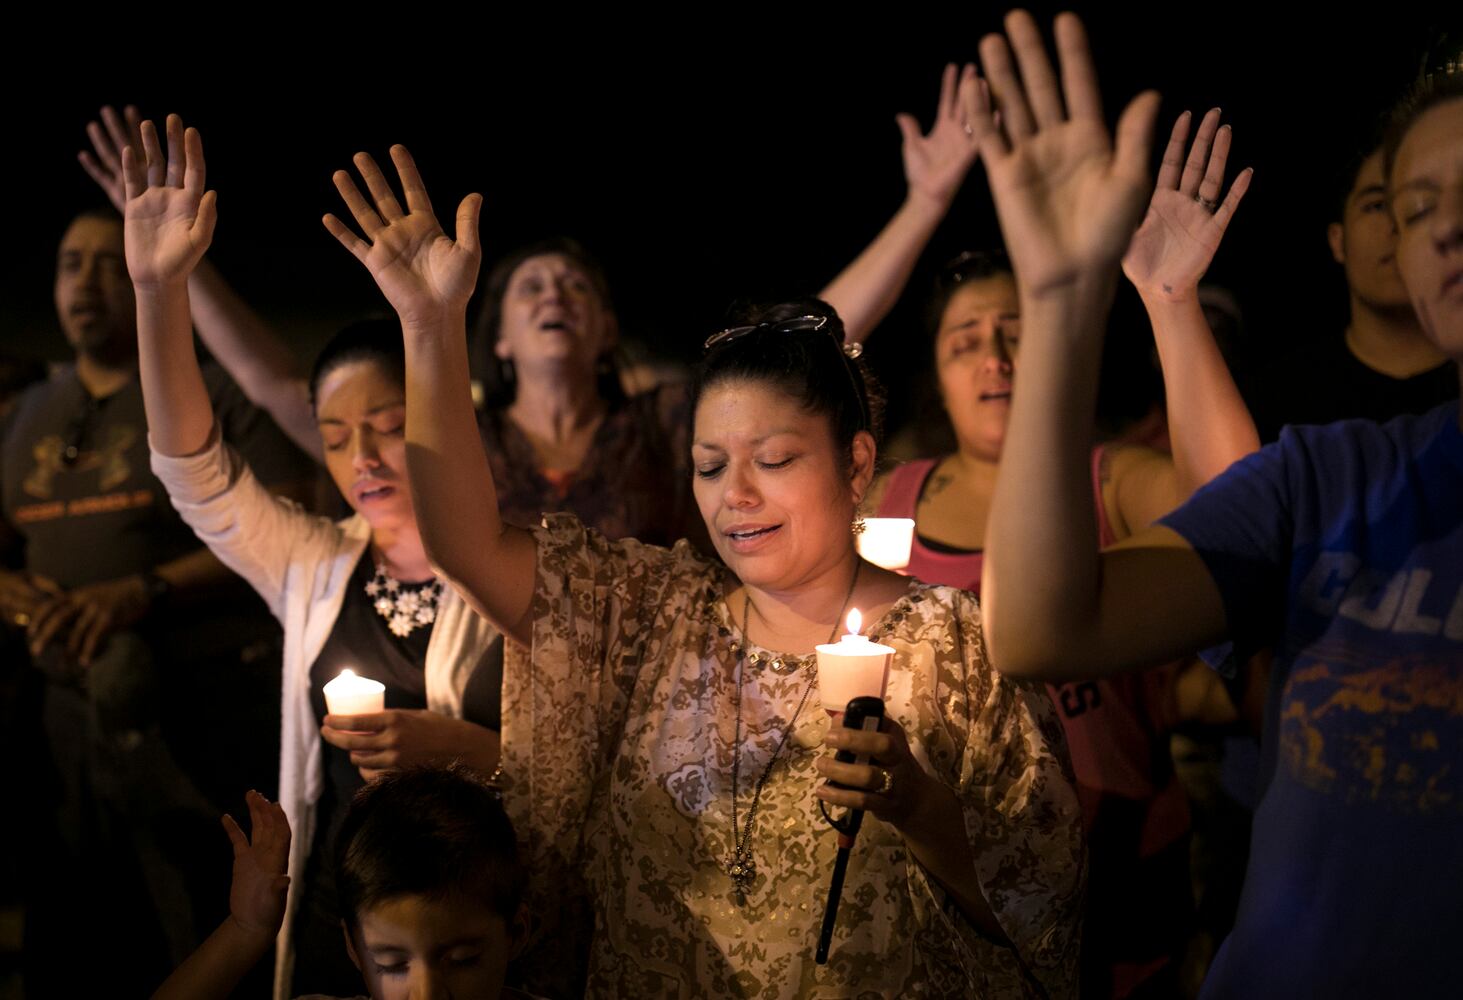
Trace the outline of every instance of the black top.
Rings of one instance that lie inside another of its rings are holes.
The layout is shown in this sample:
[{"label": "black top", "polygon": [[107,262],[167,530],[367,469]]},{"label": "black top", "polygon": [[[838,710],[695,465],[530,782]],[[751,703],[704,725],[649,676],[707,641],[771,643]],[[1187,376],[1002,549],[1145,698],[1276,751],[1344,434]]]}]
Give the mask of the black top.
[{"label": "black top", "polygon": [[[369,552],[360,559],[347,586],[341,609],[329,638],[310,668],[310,697],[317,721],[323,721],[326,711],[323,687],[345,668],[385,684],[385,709],[423,709],[427,707],[424,665],[433,627],[426,624],[404,637],[393,634],[365,589],[376,571]],[[305,875],[305,895],[297,926],[298,950],[295,991],[359,990],[359,975],[345,962],[317,962],[309,953],[317,947],[345,954],[340,947],[334,876],[334,842],[355,792],[365,784],[347,752],[322,741],[323,788],[316,809],[316,827]],[[500,637],[487,649],[468,682],[463,698],[464,719],[495,731],[501,727],[502,641]],[[401,584],[401,590],[424,590],[429,584]]]},{"label": "black top", "polygon": [[[392,633],[365,588],[375,574],[375,563],[368,553],[361,558],[348,584],[340,612],[330,635],[310,669],[311,701],[318,722],[327,714],[323,688],[345,668],[385,685],[385,709],[427,709],[424,667],[433,625],[421,626],[403,638]],[[332,838],[355,792],[365,783],[347,752],[322,741],[322,761],[325,781],[317,812],[317,837],[329,827]],[[488,649],[469,680],[463,696],[464,717],[468,721],[497,731],[501,724],[502,645],[500,638]],[[430,584],[401,584],[401,590],[425,590]]]},{"label": "black top", "polygon": [[1456,365],[1450,362],[1408,378],[1395,378],[1373,370],[1354,356],[1341,337],[1321,347],[1295,352],[1281,358],[1257,376],[1246,395],[1262,442],[1276,441],[1283,426],[1290,424],[1323,424],[1353,418],[1384,422],[1403,414],[1423,414],[1459,395],[1459,378]]}]

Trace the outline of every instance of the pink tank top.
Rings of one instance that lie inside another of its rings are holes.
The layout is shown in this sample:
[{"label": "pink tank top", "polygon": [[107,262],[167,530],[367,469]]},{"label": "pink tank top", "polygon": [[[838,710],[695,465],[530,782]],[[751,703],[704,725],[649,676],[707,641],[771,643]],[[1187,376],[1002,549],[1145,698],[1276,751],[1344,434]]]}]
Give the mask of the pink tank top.
[{"label": "pink tank top", "polygon": [[[925,582],[958,587],[979,594],[984,551],[950,552],[933,547],[920,536],[917,523],[907,574]],[[881,517],[903,517],[917,520],[916,511],[927,480],[941,459],[935,458],[912,461],[901,466],[890,474],[889,483],[876,514]],[[1104,449],[1100,446],[1092,450],[1091,471],[1097,505],[1099,545],[1104,548],[1116,541],[1101,499],[1100,478]]]},{"label": "pink tank top", "polygon": [[[964,553],[950,553],[931,548],[919,533],[917,524],[906,574],[925,582],[953,586],[978,594],[984,553],[977,550]],[[880,517],[899,517],[917,520],[916,511],[927,480],[941,459],[923,459],[910,462],[899,467],[890,474],[889,483],[876,514]]]}]

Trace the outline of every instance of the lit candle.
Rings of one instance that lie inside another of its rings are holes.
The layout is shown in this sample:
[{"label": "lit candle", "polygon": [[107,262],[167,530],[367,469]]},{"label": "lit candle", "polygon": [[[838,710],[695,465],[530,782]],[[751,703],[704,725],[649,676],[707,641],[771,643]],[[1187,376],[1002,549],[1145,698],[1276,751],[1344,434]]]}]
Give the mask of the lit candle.
[{"label": "lit candle", "polygon": [[891,647],[879,644],[860,634],[861,616],[857,609],[852,609],[847,618],[848,632],[836,643],[819,644],[816,648],[818,663],[818,682],[825,709],[832,714],[842,713],[851,699],[862,696],[883,698],[890,663],[895,650]]},{"label": "lit candle", "polygon": [[328,714],[350,716],[376,713],[384,710],[384,685],[380,682],[359,676],[349,669],[344,669],[336,678],[326,684],[324,690]]},{"label": "lit candle", "polygon": [[884,568],[897,571],[906,568],[909,562],[915,522],[908,518],[869,518],[864,521],[864,531],[857,536],[856,542],[859,553],[863,558]]}]

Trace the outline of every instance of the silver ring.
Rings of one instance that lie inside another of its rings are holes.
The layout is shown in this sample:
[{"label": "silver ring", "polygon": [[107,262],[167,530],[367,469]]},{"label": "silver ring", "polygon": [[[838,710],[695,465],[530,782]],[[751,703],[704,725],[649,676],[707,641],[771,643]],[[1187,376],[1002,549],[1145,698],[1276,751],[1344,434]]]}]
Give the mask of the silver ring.
[{"label": "silver ring", "polygon": [[974,130],[969,121],[962,121],[962,127],[965,133],[969,137],[974,137]]},{"label": "silver ring", "polygon": [[891,771],[887,769],[880,768],[881,780],[879,787],[873,789],[874,793],[883,796],[887,796],[892,790],[894,786],[894,778]]},{"label": "silver ring", "polygon": [[1208,211],[1212,214],[1218,210],[1219,202],[1205,198],[1196,194],[1194,199]]}]

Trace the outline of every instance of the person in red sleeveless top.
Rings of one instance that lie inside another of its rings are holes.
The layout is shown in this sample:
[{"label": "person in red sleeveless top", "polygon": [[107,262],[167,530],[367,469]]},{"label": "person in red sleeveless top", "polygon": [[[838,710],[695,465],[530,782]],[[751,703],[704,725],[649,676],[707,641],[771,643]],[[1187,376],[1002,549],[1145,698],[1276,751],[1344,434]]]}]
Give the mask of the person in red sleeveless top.
[{"label": "person in red sleeveless top", "polygon": [[[1206,669],[1185,670],[1177,664],[1145,673],[1048,687],[1062,719],[1076,774],[1091,858],[1083,953],[1083,997],[1167,996],[1173,993],[1193,907],[1188,874],[1188,807],[1168,750],[1168,734],[1182,720],[1224,721],[1233,711],[1222,685]],[[1198,283],[1220,242],[1228,216],[1215,216],[1231,139],[1217,108],[1204,116],[1185,163],[1183,156],[1192,116],[1183,114],[1174,127],[1163,162],[1174,167],[1155,191],[1145,220],[1124,258],[1124,272],[1138,289],[1152,322],[1163,367],[1173,439],[1172,455],[1137,445],[1111,444],[1094,447],[1089,468],[1096,503],[1098,545],[1110,547],[1180,504],[1193,490],[1259,446],[1255,428],[1210,333],[1197,298]],[[940,276],[929,312],[941,395],[959,446],[955,453],[900,465],[878,482],[867,505],[881,517],[909,517],[917,522],[907,573],[927,582],[958,586],[979,593],[987,515],[1004,442],[1020,337],[1020,307],[1012,268],[1003,252],[967,252],[948,264]],[[1236,205],[1251,180],[1247,169],[1232,184],[1230,198]]]}]

